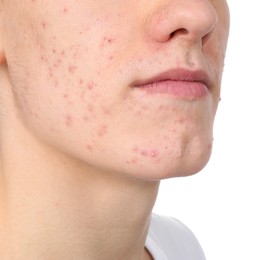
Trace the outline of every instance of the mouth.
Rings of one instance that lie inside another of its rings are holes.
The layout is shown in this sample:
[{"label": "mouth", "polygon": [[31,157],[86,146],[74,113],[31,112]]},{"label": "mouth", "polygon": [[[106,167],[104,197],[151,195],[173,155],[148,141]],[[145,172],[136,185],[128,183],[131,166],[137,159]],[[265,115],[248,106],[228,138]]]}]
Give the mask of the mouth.
[{"label": "mouth", "polygon": [[147,79],[141,80],[134,82],[133,87],[138,90],[142,91],[144,94],[151,95],[167,95],[183,99],[190,100],[201,99],[209,94],[209,79],[205,71],[199,70],[193,71],[182,69],[176,69],[172,70],[169,70]]}]

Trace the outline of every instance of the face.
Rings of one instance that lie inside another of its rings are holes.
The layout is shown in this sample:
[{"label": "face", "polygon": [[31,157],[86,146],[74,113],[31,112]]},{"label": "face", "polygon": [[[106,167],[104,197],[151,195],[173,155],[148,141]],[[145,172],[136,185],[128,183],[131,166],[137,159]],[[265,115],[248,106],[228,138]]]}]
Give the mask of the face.
[{"label": "face", "polygon": [[28,130],[42,142],[65,154],[90,165],[95,170],[107,170],[134,177],[151,180],[192,174],[200,170],[208,162],[212,145],[212,127],[219,99],[221,77],[229,25],[226,1],[222,0],[163,0],[131,0],[129,4],[124,0],[84,0],[80,1],[74,0],[11,0],[2,2],[2,17],[4,25],[4,49],[9,70],[9,76],[19,117]]}]

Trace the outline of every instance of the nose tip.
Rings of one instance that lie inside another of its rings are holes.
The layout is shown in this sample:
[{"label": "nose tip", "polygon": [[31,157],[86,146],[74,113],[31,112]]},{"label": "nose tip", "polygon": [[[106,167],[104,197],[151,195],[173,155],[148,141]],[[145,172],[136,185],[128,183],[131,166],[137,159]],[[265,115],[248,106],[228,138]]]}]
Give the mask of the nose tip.
[{"label": "nose tip", "polygon": [[158,42],[165,42],[176,37],[182,37],[186,40],[190,42],[194,42],[198,41],[204,44],[212,33],[215,26],[217,22],[217,14],[215,10],[208,0],[201,0],[195,1],[189,0],[187,1],[171,1],[169,4],[162,7],[156,12],[155,12],[150,21],[149,29],[150,37],[154,40]]}]

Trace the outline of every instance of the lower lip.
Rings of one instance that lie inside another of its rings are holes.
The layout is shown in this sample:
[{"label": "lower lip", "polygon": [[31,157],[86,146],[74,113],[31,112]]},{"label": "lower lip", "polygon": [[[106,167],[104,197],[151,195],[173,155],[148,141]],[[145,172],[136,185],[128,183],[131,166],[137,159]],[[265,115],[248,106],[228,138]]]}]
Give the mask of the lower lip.
[{"label": "lower lip", "polygon": [[196,81],[180,81],[168,80],[164,80],[143,85],[139,85],[135,87],[138,88],[144,91],[148,94],[164,94],[184,99],[188,99],[191,100],[195,99],[199,99],[206,96],[209,92],[207,87],[204,83]]}]

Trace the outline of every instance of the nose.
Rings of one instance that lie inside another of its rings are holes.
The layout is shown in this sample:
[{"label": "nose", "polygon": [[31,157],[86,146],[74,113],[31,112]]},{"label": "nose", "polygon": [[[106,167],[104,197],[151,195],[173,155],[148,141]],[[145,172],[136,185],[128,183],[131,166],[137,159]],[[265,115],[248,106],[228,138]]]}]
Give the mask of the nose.
[{"label": "nose", "polygon": [[217,14],[214,8],[208,0],[173,0],[164,5],[161,5],[152,15],[148,25],[150,38],[151,38],[155,41],[163,43],[177,37],[181,37],[190,44],[197,42],[204,44],[209,37],[212,33],[215,26],[217,22]]}]

